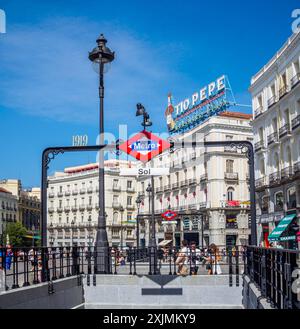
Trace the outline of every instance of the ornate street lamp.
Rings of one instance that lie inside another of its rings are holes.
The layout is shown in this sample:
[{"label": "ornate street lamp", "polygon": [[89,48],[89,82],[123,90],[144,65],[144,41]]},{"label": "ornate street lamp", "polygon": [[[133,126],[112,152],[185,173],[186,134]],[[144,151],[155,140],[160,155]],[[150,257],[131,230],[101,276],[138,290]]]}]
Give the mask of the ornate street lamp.
[{"label": "ornate street lamp", "polygon": [[73,249],[73,234],[74,224],[75,224],[74,220],[72,220],[71,225],[71,245]]},{"label": "ornate street lamp", "polygon": [[136,116],[143,116],[143,120],[142,125],[144,128],[145,131],[147,126],[148,127],[152,126],[152,122],[149,115],[142,104],[138,103],[137,105],[137,109]]},{"label": "ornate street lamp", "polygon": [[121,252],[123,249],[123,217],[124,209],[122,205],[119,207],[119,211],[121,212],[121,244],[120,248],[121,246]]},{"label": "ornate street lamp", "polygon": [[[96,248],[97,254],[96,258],[95,271],[98,274],[106,274],[110,272],[109,267],[109,249],[108,238],[106,228],[105,205],[104,167],[104,155],[103,151],[100,151],[99,158],[99,208],[98,225],[96,239]],[[100,128],[99,130],[100,134],[100,145],[104,145],[104,65],[114,61],[114,53],[106,45],[107,41],[102,33],[96,41],[98,45],[89,54],[89,59],[94,63],[99,66],[99,87],[100,109],[100,120],[99,124]]]}]

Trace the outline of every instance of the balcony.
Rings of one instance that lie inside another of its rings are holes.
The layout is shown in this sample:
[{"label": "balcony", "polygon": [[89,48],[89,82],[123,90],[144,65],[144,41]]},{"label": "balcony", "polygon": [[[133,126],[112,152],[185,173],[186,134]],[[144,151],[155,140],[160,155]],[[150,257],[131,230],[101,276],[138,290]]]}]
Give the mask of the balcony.
[{"label": "balcony", "polygon": [[209,175],[205,174],[201,176],[200,177],[200,182],[203,183],[207,182],[208,178],[208,176]]},{"label": "balcony", "polygon": [[115,209],[119,209],[121,205],[119,202],[113,202],[112,204],[112,208]]},{"label": "balcony", "polygon": [[280,99],[286,95],[288,91],[288,89],[286,85],[282,87],[279,91],[279,99]]},{"label": "balcony", "polygon": [[93,188],[91,187],[90,186],[87,190],[88,195],[89,194],[92,194],[93,192]]},{"label": "balcony", "polygon": [[260,152],[261,151],[265,150],[265,145],[263,144],[265,144],[263,140],[260,141],[256,143],[255,142],[254,148],[256,153]]},{"label": "balcony", "polygon": [[190,204],[189,206],[188,204],[188,209],[191,210],[197,210],[197,204]]},{"label": "balcony", "polygon": [[282,138],[286,136],[290,136],[291,134],[290,124],[286,124],[280,128],[279,131],[279,137]]},{"label": "balcony", "polygon": [[157,187],[155,190],[156,193],[163,193],[163,187],[161,186],[162,187]]},{"label": "balcony", "polygon": [[49,207],[48,210],[49,213],[54,213],[54,207]]},{"label": "balcony", "polygon": [[262,177],[262,178],[256,180],[255,183],[256,191],[260,191],[265,189],[268,185],[267,183],[267,179],[266,177]]},{"label": "balcony", "polygon": [[263,107],[262,106],[258,107],[254,112],[255,118],[256,119],[263,114]]},{"label": "balcony", "polygon": [[81,195],[86,193],[86,189],[85,188],[81,188],[80,191],[80,193]]},{"label": "balcony", "polygon": [[92,211],[93,207],[92,205],[87,205],[86,209],[87,207],[87,211]]},{"label": "balcony", "polygon": [[238,181],[239,178],[238,173],[226,173],[224,174],[225,180],[232,181]]},{"label": "balcony", "polygon": [[275,143],[277,144],[279,141],[278,133],[276,132],[271,134],[267,137],[268,145],[269,146]]},{"label": "balcony", "polygon": [[70,212],[71,209],[70,206],[65,206],[64,209],[65,212]]},{"label": "balcony", "polygon": [[164,187],[164,191],[167,192],[171,190],[171,184],[169,184]]},{"label": "balcony", "polygon": [[188,180],[183,180],[182,182],[181,180],[180,187],[187,187],[188,185]]},{"label": "balcony", "polygon": [[113,186],[113,191],[116,192],[121,192],[121,186],[115,186],[117,185]]},{"label": "balcony", "polygon": [[127,205],[127,210],[135,210],[135,206],[133,205]]},{"label": "balcony", "polygon": [[172,184],[172,189],[178,189],[179,187],[179,182]]},{"label": "balcony", "polygon": [[85,211],[86,208],[85,205],[80,205],[79,207],[79,211]]},{"label": "balcony", "polygon": [[58,192],[57,195],[59,197],[63,197],[63,192]]},{"label": "balcony", "polygon": [[300,128],[300,115],[297,116],[297,117],[292,120],[292,130],[294,130],[298,128],[299,126]]},{"label": "balcony", "polygon": [[127,193],[135,193],[135,188],[133,187],[127,187]]},{"label": "balcony", "polygon": [[291,80],[291,88],[293,88],[299,83],[300,79],[300,73],[297,73]]},{"label": "balcony", "polygon": [[199,209],[206,209],[210,208],[210,204],[207,202],[202,202],[200,203],[199,204]]},{"label": "balcony", "polygon": [[78,190],[73,190],[72,193],[73,196],[78,195]]},{"label": "balcony", "polygon": [[50,192],[48,196],[50,198],[54,198],[55,194],[52,192]]},{"label": "balcony", "polygon": [[197,179],[195,178],[191,179],[190,178],[188,182],[189,186],[193,186],[197,184]]},{"label": "balcony", "polygon": [[62,213],[63,212],[63,208],[62,207],[58,207],[57,210],[58,213]]},{"label": "balcony", "polygon": [[71,209],[73,212],[77,212],[78,210],[77,206],[72,206]]},{"label": "balcony", "polygon": [[269,108],[273,106],[276,102],[276,96],[272,96],[268,101],[268,106]]},{"label": "balcony", "polygon": [[290,179],[293,175],[293,166],[290,166],[281,170],[281,182],[284,182]]},{"label": "balcony", "polygon": [[227,153],[234,153],[232,154],[238,153],[238,151],[236,147],[234,146],[225,146],[224,148],[224,152]]},{"label": "balcony", "polygon": [[71,195],[71,192],[70,191],[66,191],[65,194],[66,198],[67,197]]},{"label": "balcony", "polygon": [[279,171],[274,173],[273,173],[269,175],[269,183],[270,187],[274,187],[275,186],[280,185],[281,175],[280,177],[280,173]]}]

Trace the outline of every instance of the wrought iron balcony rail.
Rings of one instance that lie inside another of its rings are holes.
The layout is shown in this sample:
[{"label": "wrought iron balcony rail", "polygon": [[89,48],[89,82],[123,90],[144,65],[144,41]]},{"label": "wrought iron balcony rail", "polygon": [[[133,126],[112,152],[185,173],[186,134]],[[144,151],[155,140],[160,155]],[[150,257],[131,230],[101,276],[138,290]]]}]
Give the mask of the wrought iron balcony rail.
[{"label": "wrought iron balcony rail", "polygon": [[224,172],[224,176],[226,180],[238,180],[239,178],[238,173],[230,173],[226,172],[225,174]]},{"label": "wrought iron balcony rail", "polygon": [[278,172],[273,173],[269,175],[269,185],[272,186],[277,184],[280,183],[281,177],[279,170]]},{"label": "wrought iron balcony rail", "polygon": [[291,134],[290,124],[286,123],[288,124],[286,124],[279,129],[279,137],[281,138],[283,137]]},{"label": "wrought iron balcony rail", "polygon": [[[96,262],[98,258],[101,262],[105,258],[92,246],[68,246],[37,248],[13,248],[9,250],[6,248],[0,248],[1,256],[0,260],[2,266],[5,270],[5,289],[7,290],[30,286],[45,282],[51,282],[60,279],[74,276],[78,277],[79,284],[82,284],[82,278],[85,274],[88,286],[97,281],[93,277],[95,274]],[[108,275],[124,274],[135,275],[178,275],[178,266],[176,263],[178,256],[179,250],[175,248],[171,247],[167,249],[148,247],[143,249],[138,249],[130,247],[122,250],[115,248],[109,248],[107,257],[109,261]],[[221,247],[217,250],[203,249],[199,247],[200,251],[187,250],[186,257],[187,275],[207,275],[208,273],[212,275],[223,275],[227,277],[229,286],[233,286],[233,280],[235,277],[235,284],[239,286],[240,275],[244,273],[243,253],[245,248],[238,247]],[[150,258],[155,259],[157,264],[156,269],[150,261]],[[65,238],[71,240],[72,235],[66,235]],[[120,267],[121,258],[125,261]],[[121,236],[114,233],[118,239]],[[127,236],[131,239],[134,236]]]},{"label": "wrought iron balcony rail", "polygon": [[234,147],[230,146],[225,146],[224,148],[224,152],[229,153],[238,153],[238,152],[237,148],[233,146]]},{"label": "wrought iron balcony rail", "polygon": [[290,166],[281,170],[281,180],[283,180],[288,179],[293,176],[293,166]]},{"label": "wrought iron balcony rail", "polygon": [[278,309],[300,309],[300,303],[297,298],[297,295],[294,289],[298,274],[293,279],[293,273],[298,270],[297,258],[299,257],[299,251],[276,249],[269,249],[253,247],[245,247],[245,273],[261,292],[263,298],[266,298],[269,303],[274,307]]},{"label": "wrought iron balcony rail", "polygon": [[254,146],[255,152],[258,152],[264,149],[265,148],[264,141],[262,140],[256,143],[255,144]]},{"label": "wrought iron balcony rail", "polygon": [[272,145],[273,143],[277,143],[279,141],[278,132],[275,132],[271,134],[267,137],[268,145]]},{"label": "wrought iron balcony rail", "polygon": [[294,130],[300,126],[300,115],[297,116],[297,117],[292,120],[292,129]]},{"label": "wrought iron balcony rail", "polygon": [[258,179],[255,181],[255,185],[256,189],[263,188],[267,186],[268,184],[267,185],[267,181],[266,177],[261,177],[263,178]]},{"label": "wrought iron balcony rail", "polygon": [[255,118],[257,118],[261,115],[263,114],[263,107],[262,106],[258,107],[254,112],[255,116]]},{"label": "wrought iron balcony rail", "polygon": [[286,85],[284,86],[283,87],[279,89],[279,98],[280,98],[284,97],[287,93],[288,89]]},{"label": "wrought iron balcony rail", "polygon": [[276,96],[272,96],[268,101],[268,106],[269,108],[273,106],[276,102]]},{"label": "wrought iron balcony rail", "polygon": [[292,76],[291,83],[292,88],[293,88],[299,83],[300,79],[300,73],[297,73],[293,78]]}]

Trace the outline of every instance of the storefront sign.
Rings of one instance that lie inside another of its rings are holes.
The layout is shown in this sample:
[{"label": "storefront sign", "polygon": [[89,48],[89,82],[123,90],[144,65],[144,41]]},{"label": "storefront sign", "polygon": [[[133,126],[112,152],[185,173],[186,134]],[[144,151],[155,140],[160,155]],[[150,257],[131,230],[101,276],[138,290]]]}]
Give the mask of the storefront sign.
[{"label": "storefront sign", "polygon": [[180,133],[187,131],[206,121],[210,117],[216,115],[227,110],[230,105],[226,98],[226,90],[228,89],[226,85],[226,77],[223,75],[215,81],[202,88],[175,106],[172,105],[172,96],[169,94],[168,101],[168,107],[165,113],[168,127],[171,134]]}]

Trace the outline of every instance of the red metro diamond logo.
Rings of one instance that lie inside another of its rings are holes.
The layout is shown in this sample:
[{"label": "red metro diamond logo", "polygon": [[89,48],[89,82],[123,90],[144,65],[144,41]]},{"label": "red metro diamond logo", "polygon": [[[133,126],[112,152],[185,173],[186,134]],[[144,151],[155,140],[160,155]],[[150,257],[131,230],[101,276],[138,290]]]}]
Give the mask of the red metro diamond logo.
[{"label": "red metro diamond logo", "polygon": [[174,212],[170,210],[169,210],[164,213],[162,215],[163,218],[168,221],[171,221],[177,217],[177,213]]},{"label": "red metro diamond logo", "polygon": [[170,143],[147,131],[142,131],[144,132],[139,133],[121,145],[120,145],[119,149],[124,152],[133,157],[145,163],[149,161],[171,147]]}]

